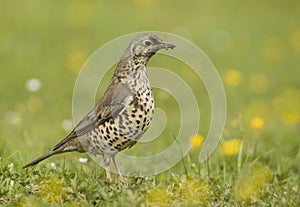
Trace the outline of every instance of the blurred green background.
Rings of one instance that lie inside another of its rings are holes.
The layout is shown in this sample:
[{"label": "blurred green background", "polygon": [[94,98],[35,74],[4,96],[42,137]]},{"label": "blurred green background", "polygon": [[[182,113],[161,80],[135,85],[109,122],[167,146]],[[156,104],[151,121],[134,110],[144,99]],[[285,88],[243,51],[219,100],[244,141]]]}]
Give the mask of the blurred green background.
[{"label": "blurred green background", "polygon": [[[19,156],[14,156],[16,152],[21,152],[21,157],[28,161],[52,147],[70,131],[72,116],[72,93],[76,78],[83,64],[96,49],[107,42],[125,34],[143,31],[163,31],[178,34],[194,42],[205,52],[215,65],[224,83],[228,105],[226,126],[223,136],[223,140],[237,138],[247,142],[247,153],[258,153],[272,150],[279,153],[271,154],[283,161],[289,157],[293,159],[299,153],[300,109],[300,73],[299,69],[300,51],[300,2],[295,0],[253,1],[243,2],[236,0],[223,1],[219,0],[208,1],[204,0],[176,1],[171,0],[91,1],[78,0],[70,1],[39,1],[35,0],[21,1],[0,0],[0,86],[1,90],[0,117],[1,128],[0,135],[0,156],[19,160]],[[197,95],[200,107],[202,125],[199,132],[205,137],[209,123],[209,100],[201,81],[194,77],[192,72],[182,72],[182,65],[169,63],[165,60],[166,64],[172,65],[174,71],[187,80]],[[162,92],[154,91],[158,106],[169,108],[170,114],[176,106],[173,99]],[[173,134],[172,130],[176,130],[177,124],[172,122],[166,129],[165,136]],[[163,57],[155,57],[149,65],[159,65]],[[99,93],[99,98],[110,79],[108,74]],[[39,83],[41,83],[41,88],[34,92]],[[168,142],[172,142],[172,138],[168,138]],[[31,79],[38,79],[37,83]]]}]

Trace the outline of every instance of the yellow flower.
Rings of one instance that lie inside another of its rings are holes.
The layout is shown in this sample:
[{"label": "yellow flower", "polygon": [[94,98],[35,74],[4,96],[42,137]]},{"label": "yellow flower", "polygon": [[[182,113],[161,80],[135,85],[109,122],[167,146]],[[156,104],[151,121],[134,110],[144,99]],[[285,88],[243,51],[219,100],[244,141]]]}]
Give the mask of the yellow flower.
[{"label": "yellow flower", "polygon": [[293,31],[289,34],[289,40],[292,47],[298,52],[300,52],[300,28],[297,29]]},{"label": "yellow flower", "polygon": [[283,40],[277,37],[272,37],[268,39],[265,44],[262,52],[264,57],[268,60],[272,62],[279,62],[283,59],[284,53],[284,51]]},{"label": "yellow flower", "polygon": [[251,203],[256,200],[260,198],[260,193],[264,186],[268,183],[272,182],[273,176],[273,174],[269,167],[261,164],[256,164],[249,169],[245,172],[243,173],[241,177],[237,182],[234,189],[234,193],[237,198],[246,202],[247,203]]},{"label": "yellow flower", "polygon": [[269,81],[267,77],[265,75],[261,74],[255,74],[251,76],[249,82],[250,89],[254,92],[258,93],[262,93],[266,91],[268,89],[269,85]]},{"label": "yellow flower", "polygon": [[30,97],[29,98],[27,102],[27,107],[30,112],[37,112],[41,110],[43,106],[43,102],[41,98],[38,96],[34,95]]},{"label": "yellow flower", "polygon": [[250,123],[251,127],[255,129],[259,129],[263,127],[264,123],[264,120],[260,117],[256,117],[252,118]]},{"label": "yellow flower", "polygon": [[147,190],[145,197],[144,203],[145,204],[141,206],[155,206],[159,207],[170,206],[207,206],[211,196],[210,195],[211,190],[209,185],[206,181],[199,179],[191,178],[187,178],[183,176],[176,180],[176,176],[173,184],[167,185],[166,184],[156,186]]},{"label": "yellow flower", "polygon": [[148,8],[156,4],[157,2],[157,0],[133,0],[134,5],[140,8]]},{"label": "yellow flower", "polygon": [[298,123],[300,118],[300,113],[296,111],[288,111],[290,112],[283,113],[282,118],[284,122],[288,124],[292,124],[293,125]]},{"label": "yellow flower", "polygon": [[196,135],[190,138],[190,143],[193,148],[199,148],[203,142],[204,139],[202,135]]},{"label": "yellow flower", "polygon": [[268,119],[274,115],[274,111],[273,110],[270,106],[270,103],[265,101],[259,100],[255,100],[257,101],[252,101],[245,109],[244,115],[245,119],[247,119],[249,123],[248,123],[251,127],[251,122],[252,118],[257,117],[263,117],[263,119]]},{"label": "yellow flower", "polygon": [[60,179],[57,177],[45,177],[44,179],[43,177],[39,183],[39,195],[44,199],[50,202],[59,203],[61,203],[67,199],[66,193],[66,189],[65,187],[66,185],[64,180]]},{"label": "yellow flower", "polygon": [[180,198],[184,204],[187,204],[187,206],[206,206],[208,202],[209,198],[209,185],[205,181],[198,179],[188,179],[184,181],[183,182],[181,185],[178,197],[180,197]]},{"label": "yellow flower", "polygon": [[298,89],[292,88],[288,88],[282,93],[276,97],[273,101],[273,106],[275,111],[279,114],[281,119],[285,124],[294,125],[300,122],[300,90]]},{"label": "yellow flower", "polygon": [[157,186],[147,191],[146,196],[146,202],[145,200],[146,206],[160,206],[158,207],[170,206],[170,202],[172,201],[172,195],[167,189],[163,187]]},{"label": "yellow flower", "polygon": [[67,61],[67,66],[69,70],[77,74],[81,69],[83,65],[87,59],[87,55],[84,53],[79,51],[75,51],[71,53],[70,53],[68,58]]},{"label": "yellow flower", "polygon": [[92,5],[90,1],[85,1],[81,0],[83,1],[70,1],[69,5],[67,5],[66,10],[66,20],[69,25],[76,27],[82,27],[86,25],[91,21],[93,16],[95,12],[95,5]]},{"label": "yellow flower", "polygon": [[231,139],[233,140],[226,141],[221,144],[219,150],[220,148],[220,152],[224,155],[229,156],[237,155],[239,153],[243,143],[244,142],[240,139]]},{"label": "yellow flower", "polygon": [[228,84],[230,86],[236,86],[240,85],[240,82],[241,84],[243,78],[241,73],[239,71],[233,70],[228,70],[225,74],[224,81],[225,79],[226,84]]}]

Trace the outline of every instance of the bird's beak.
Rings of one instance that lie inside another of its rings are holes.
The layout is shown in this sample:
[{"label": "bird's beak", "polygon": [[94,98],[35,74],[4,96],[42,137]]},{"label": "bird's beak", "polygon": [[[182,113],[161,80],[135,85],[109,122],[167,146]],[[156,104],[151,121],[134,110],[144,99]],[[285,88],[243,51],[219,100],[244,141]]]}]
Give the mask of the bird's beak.
[{"label": "bird's beak", "polygon": [[156,51],[160,50],[161,49],[171,49],[175,48],[175,45],[167,42],[161,41],[161,42],[157,44]]},{"label": "bird's beak", "polygon": [[174,49],[176,46],[173,44],[166,42],[162,42],[161,45],[161,49]]}]

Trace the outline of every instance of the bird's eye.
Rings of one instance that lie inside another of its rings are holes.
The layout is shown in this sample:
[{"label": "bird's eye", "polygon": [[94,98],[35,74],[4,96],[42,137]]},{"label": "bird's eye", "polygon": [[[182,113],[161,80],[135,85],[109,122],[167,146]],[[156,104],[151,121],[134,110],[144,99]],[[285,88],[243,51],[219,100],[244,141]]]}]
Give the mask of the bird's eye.
[{"label": "bird's eye", "polygon": [[147,40],[145,42],[144,40],[144,45],[148,46],[151,45],[151,41]]}]

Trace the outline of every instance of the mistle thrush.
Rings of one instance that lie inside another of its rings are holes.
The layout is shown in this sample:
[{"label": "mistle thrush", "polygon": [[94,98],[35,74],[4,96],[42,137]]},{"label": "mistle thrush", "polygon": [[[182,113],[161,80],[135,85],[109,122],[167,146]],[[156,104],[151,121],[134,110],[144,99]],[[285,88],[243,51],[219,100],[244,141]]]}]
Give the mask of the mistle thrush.
[{"label": "mistle thrush", "polygon": [[125,181],[115,160],[115,155],[120,151],[133,146],[141,137],[149,127],[154,113],[154,101],[147,73],[147,65],[150,58],[160,49],[173,49],[175,45],[162,41],[158,36],[151,34],[143,34],[137,36],[132,40],[119,61],[116,68],[110,84],[101,99],[95,106],[75,127],[68,136],[56,145],[53,150],[45,154],[26,165],[23,168],[35,165],[41,161],[53,155],[70,151],[87,152],[96,155],[102,155],[107,178],[110,182],[111,178],[109,166],[112,159],[117,173],[121,182]]}]

